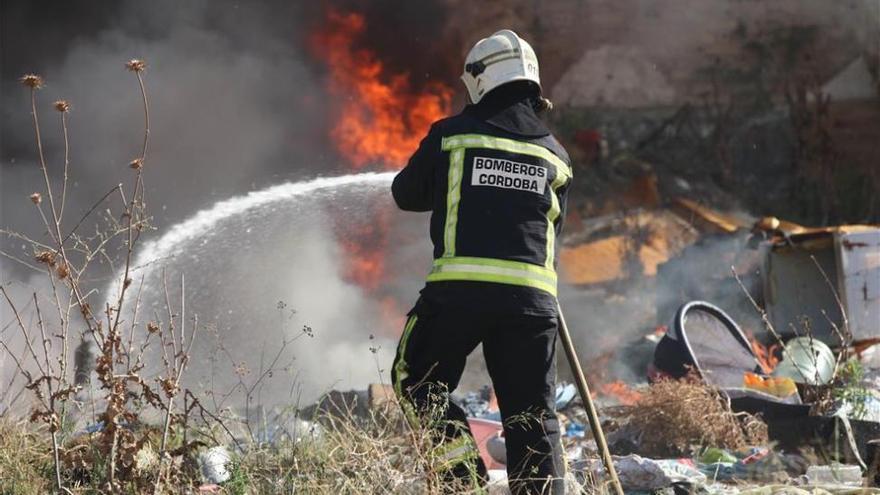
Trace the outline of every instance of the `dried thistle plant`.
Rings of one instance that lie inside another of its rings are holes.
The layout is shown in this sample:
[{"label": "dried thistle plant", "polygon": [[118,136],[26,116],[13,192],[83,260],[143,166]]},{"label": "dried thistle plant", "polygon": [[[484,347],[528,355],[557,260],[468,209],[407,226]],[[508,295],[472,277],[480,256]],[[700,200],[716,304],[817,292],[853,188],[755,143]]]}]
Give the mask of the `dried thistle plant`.
[{"label": "dried thistle plant", "polygon": [[146,67],[146,63],[144,61],[137,59],[130,59],[126,64],[126,68],[131,71],[136,72],[140,72],[144,71]]},{"label": "dried thistle plant", "polygon": [[45,250],[44,251],[38,252],[35,256],[35,260],[43,264],[49,265],[50,267],[54,267],[56,262],[56,255],[53,251]]},{"label": "dried thistle plant", "polygon": [[20,82],[33,90],[40,89],[44,86],[44,81],[42,77],[38,75],[34,74],[26,74],[20,78]]},{"label": "dried thistle plant", "polygon": [[56,268],[56,274],[59,279],[62,280],[66,279],[70,274],[69,266],[64,263],[60,263]]},{"label": "dried thistle plant", "polygon": [[[0,339],[0,350],[11,358],[35,400],[31,408],[30,421],[51,435],[54,493],[71,492],[64,486],[72,472],[80,472],[87,466],[66,464],[65,459],[83,459],[63,447],[71,398],[88,379],[91,371],[96,372],[103,397],[94,420],[103,422],[103,428],[88,440],[90,449],[99,456],[92,456],[89,467],[101,483],[91,487],[102,493],[127,491],[129,486],[138,492],[159,491],[164,472],[161,465],[147,473],[135,474],[132,465],[150,435],[128,427],[137,424],[143,407],[149,405],[165,413],[165,424],[161,434],[162,457],[167,457],[169,432],[173,418],[179,418],[172,399],[180,393],[180,383],[198,327],[198,322],[184,335],[183,311],[169,316],[169,328],[180,327],[179,333],[167,340],[157,323],[151,323],[140,347],[134,347],[140,292],[132,305],[123,306],[131,297],[133,254],[141,234],[149,227],[142,177],[150,131],[148,101],[142,74],[146,66],[142,60],[131,60],[125,66],[136,74],[143,102],[144,124],[143,144],[132,166],[135,170],[132,189],[126,190],[120,185],[111,189],[74,224],[68,225],[63,216],[68,180],[69,151],[68,116],[72,104],[65,100],[54,101],[53,106],[58,113],[64,140],[64,164],[60,191],[52,190],[56,183],[43,148],[36,91],[44,86],[44,80],[36,74],[27,74],[19,80],[29,91],[33,127],[43,188],[30,194],[45,228],[45,240],[36,241],[22,234],[0,229],[2,233],[31,245],[33,259],[43,267],[52,289],[45,299],[34,293],[27,307],[18,306],[3,284],[0,292],[11,310],[26,347],[24,354],[13,351],[7,338]],[[94,279],[85,276],[95,261],[108,262],[112,271],[122,275],[114,301],[99,305],[106,319],[90,308],[99,291],[89,285]],[[163,351],[168,345],[174,349],[172,358],[166,362],[166,375],[154,383],[148,383],[138,374],[144,367],[144,354],[153,334],[158,334]],[[99,354],[96,359],[87,349],[82,359],[77,349],[76,364],[86,366],[83,374],[77,369],[75,384],[68,383],[70,347],[74,338],[70,331],[81,331],[83,338],[93,343]],[[93,234],[82,234],[80,228],[96,210],[103,214]],[[122,198],[122,210],[105,203],[114,193]],[[43,314],[47,299],[56,315]],[[129,307],[134,311],[131,319],[120,317]],[[109,253],[110,246],[117,246],[122,255]],[[35,266],[26,259],[18,261]],[[168,473],[166,480],[178,475]]]},{"label": "dried thistle plant", "polygon": [[160,329],[159,325],[155,322],[152,321],[147,323],[146,329],[149,334],[154,334],[158,333]]}]

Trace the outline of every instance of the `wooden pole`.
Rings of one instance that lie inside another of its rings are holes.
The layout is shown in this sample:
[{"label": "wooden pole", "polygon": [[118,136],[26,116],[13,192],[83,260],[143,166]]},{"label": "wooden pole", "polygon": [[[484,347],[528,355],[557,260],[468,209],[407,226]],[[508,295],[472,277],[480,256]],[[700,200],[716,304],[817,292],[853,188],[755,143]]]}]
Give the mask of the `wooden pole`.
[{"label": "wooden pole", "polygon": [[592,432],[604,464],[610,478],[616,495],[625,495],[616,472],[599,419],[587,382],[578,358],[560,306],[558,306],[559,326],[559,334],[579,392],[587,414]]}]

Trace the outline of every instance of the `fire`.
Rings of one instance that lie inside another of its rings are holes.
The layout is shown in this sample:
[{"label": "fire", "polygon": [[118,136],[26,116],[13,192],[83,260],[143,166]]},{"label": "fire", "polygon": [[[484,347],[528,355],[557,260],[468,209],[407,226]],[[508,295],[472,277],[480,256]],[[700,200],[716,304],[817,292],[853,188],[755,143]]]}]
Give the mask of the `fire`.
[{"label": "fire", "polygon": [[601,384],[598,388],[598,391],[601,395],[614,397],[622,405],[635,405],[641,398],[641,394],[627,385],[626,383],[621,380],[617,380],[615,381]]},{"label": "fire", "polygon": [[768,347],[759,342],[750,332],[747,332],[747,336],[757,360],[762,369],[765,374],[770,374],[776,367],[781,360],[776,355],[776,351],[781,347],[777,344],[773,344]]},{"label": "fire", "polygon": [[380,208],[372,208],[374,215],[375,222],[368,223],[356,226],[347,225],[343,228],[338,229],[338,236],[343,255],[347,262],[343,275],[344,279],[354,283],[366,291],[370,292],[378,290],[383,281],[386,268],[384,252],[387,248],[386,235],[389,226],[387,210]]},{"label": "fire", "polygon": [[358,286],[368,293],[375,293],[382,287],[386,272],[386,253],[389,249],[388,236],[391,220],[390,211],[384,202],[377,198],[365,202],[360,206],[367,214],[363,217],[370,220],[352,220],[345,209],[330,206],[330,211],[335,219],[335,231],[341,252],[341,257],[347,261],[341,273],[343,279]]},{"label": "fire", "polygon": [[432,82],[426,85],[423,92],[415,92],[410,81],[410,74],[405,72],[389,74],[381,60],[371,50],[357,46],[366,27],[365,17],[358,13],[345,13],[329,10],[325,29],[313,35],[311,41],[313,51],[328,64],[330,81],[329,88],[331,94],[339,99],[341,105],[339,118],[331,132],[331,136],[340,153],[358,170],[369,164],[378,163],[389,169],[400,168],[414,151],[432,123],[449,113],[453,90],[440,82]]},{"label": "fire", "polygon": [[388,234],[391,224],[391,211],[380,198],[362,203],[361,208],[368,212],[369,221],[357,220],[352,222],[345,209],[330,206],[329,210],[334,220],[334,230],[340,250],[340,256],[344,261],[340,268],[340,275],[342,279],[357,286],[367,295],[378,303],[378,312],[384,327],[379,331],[390,336],[402,330],[404,322],[404,312],[397,300],[387,292],[388,268],[386,261],[386,254],[389,249]]},{"label": "fire", "polygon": [[[338,106],[330,137],[339,152],[355,170],[371,165],[379,165],[387,169],[401,168],[415,150],[433,122],[446,116],[450,112],[453,90],[440,82],[429,82],[417,90],[411,82],[410,72],[390,72],[379,56],[362,44],[367,23],[363,14],[352,12],[342,12],[329,9],[322,26],[310,36],[310,46],[316,58],[326,64],[329,78],[328,92]],[[384,201],[365,204],[372,221],[360,226],[351,226],[344,211],[337,211],[336,234],[344,263],[341,269],[341,278],[359,287],[376,301],[385,327],[398,331],[403,327],[403,312],[397,300],[389,294],[386,257],[389,250],[388,233],[391,226],[390,212]]]}]

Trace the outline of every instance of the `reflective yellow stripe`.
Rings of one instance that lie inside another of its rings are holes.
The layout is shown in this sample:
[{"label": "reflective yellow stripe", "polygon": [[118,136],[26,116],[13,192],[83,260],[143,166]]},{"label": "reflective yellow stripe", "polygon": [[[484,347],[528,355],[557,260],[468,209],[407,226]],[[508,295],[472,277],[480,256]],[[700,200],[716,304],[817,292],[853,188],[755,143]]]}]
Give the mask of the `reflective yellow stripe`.
[{"label": "reflective yellow stripe", "polygon": [[441,145],[442,150],[447,151],[465,148],[483,148],[494,149],[533,156],[541,158],[552,164],[556,169],[556,176],[551,185],[554,191],[572,177],[571,170],[565,162],[546,148],[539,145],[493,136],[473,134],[464,134],[443,138]]},{"label": "reflective yellow stripe", "polygon": [[396,394],[408,420],[413,426],[417,425],[418,418],[413,407],[403,393],[402,384],[403,380],[408,377],[408,366],[405,359],[405,355],[409,338],[418,319],[418,315],[413,314],[407,321],[398,346],[398,354],[399,358],[395,365],[395,379],[393,385]]},{"label": "reflective yellow stripe", "polygon": [[433,449],[432,454],[439,465],[434,467],[444,470],[451,469],[461,463],[476,459],[479,454],[473,439],[464,432],[461,436],[455,439],[441,444]]},{"label": "reflective yellow stripe", "polygon": [[461,197],[461,182],[463,174],[464,149],[459,148],[452,151],[450,155],[450,159],[448,175],[447,206],[444,235],[444,257],[451,257],[455,255],[456,234],[459,204]]},{"label": "reflective yellow stripe", "polygon": [[551,205],[550,209],[547,213],[547,220],[548,222],[546,234],[546,254],[545,267],[549,269],[554,269],[555,245],[556,240],[555,221],[558,217],[561,211],[558,199],[555,192],[551,192]]},{"label": "reflective yellow stripe", "polygon": [[557,277],[555,271],[546,267],[520,262],[486,258],[466,257],[453,257],[451,258],[441,258],[434,261],[433,269],[427,278],[428,282],[457,280],[490,282],[538,288],[555,296],[557,292]]},{"label": "reflective yellow stripe", "polygon": [[[444,250],[441,260],[455,259],[457,264],[436,263],[427,281],[465,280],[495,282],[539,288],[555,295],[557,283],[554,269],[556,240],[554,224],[561,212],[556,190],[566,183],[572,176],[569,166],[548,149],[539,145],[493,136],[473,134],[463,134],[442,138],[441,149],[450,152],[447,195],[447,207],[444,234]],[[485,148],[538,157],[550,163],[555,169],[555,176],[550,185],[550,208],[547,212],[546,253],[543,267],[522,263],[494,260],[504,265],[491,264],[484,258],[456,258],[456,234],[461,195],[461,184],[463,175],[464,153],[467,148]],[[538,273],[523,266],[541,268],[546,271]],[[470,261],[462,263],[466,259]]]}]

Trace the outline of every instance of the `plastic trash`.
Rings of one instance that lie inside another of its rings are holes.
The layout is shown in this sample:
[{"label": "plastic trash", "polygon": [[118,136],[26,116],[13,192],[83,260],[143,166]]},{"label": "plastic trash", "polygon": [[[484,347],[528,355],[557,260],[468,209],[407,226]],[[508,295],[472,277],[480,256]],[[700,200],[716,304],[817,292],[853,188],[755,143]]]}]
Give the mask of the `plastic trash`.
[{"label": "plastic trash", "polygon": [[497,461],[495,457],[490,453],[488,444],[489,440],[502,434],[503,427],[501,422],[489,420],[481,418],[468,418],[468,424],[470,428],[481,457],[489,470],[503,467],[503,464]]},{"label": "plastic trash", "polygon": [[810,482],[814,484],[842,484],[855,487],[861,486],[862,482],[862,471],[860,467],[855,465],[851,465],[833,464],[834,465],[812,466],[807,468],[806,475]]},{"label": "plastic trash", "polygon": [[508,486],[507,472],[503,469],[489,469],[487,473],[488,478],[487,491],[489,495],[509,495],[510,493]]},{"label": "plastic trash", "polygon": [[225,482],[230,478],[229,464],[231,463],[231,457],[229,451],[223,446],[215,446],[202,453],[200,457],[200,461],[202,474],[208,483],[215,484],[219,484]]},{"label": "plastic trash", "polygon": [[773,372],[773,376],[790,378],[796,382],[814,385],[823,385],[829,383],[833,377],[835,365],[835,358],[830,348],[821,341],[807,337],[798,337],[788,341],[782,354],[782,359]]},{"label": "plastic trash", "polygon": [[743,377],[743,383],[745,388],[762,392],[781,398],[785,398],[794,395],[798,393],[797,387],[793,379],[785,376],[771,377],[766,377],[750,372],[746,372]]},{"label": "plastic trash", "polygon": [[[646,491],[651,492],[678,484],[702,485],[707,481],[707,477],[693,466],[678,459],[666,459],[656,460],[642,457],[635,454],[615,458],[615,467],[623,488],[628,491]],[[593,475],[599,479],[604,479],[605,473],[601,461],[596,460],[589,465]]]},{"label": "plastic trash", "polygon": [[771,455],[771,450],[767,448],[761,447],[750,447],[742,454],[744,455],[741,461],[742,464],[747,465],[757,463]]},{"label": "plastic trash", "polygon": [[582,438],[586,437],[586,425],[573,421],[572,421],[567,424],[564,435],[565,437]]},{"label": "plastic trash", "polygon": [[704,451],[700,458],[700,462],[704,464],[723,463],[734,463],[738,461],[737,457],[723,449],[712,447]]},{"label": "plastic trash", "polygon": [[453,396],[453,401],[463,409],[468,417],[492,420],[497,421],[501,421],[500,412],[491,386],[485,386],[477,392],[469,392],[462,396]]},{"label": "plastic trash", "polygon": [[318,423],[297,418],[293,424],[293,430],[291,436],[295,444],[305,441],[315,441],[320,439],[323,433],[323,429],[319,423]]},{"label": "plastic trash", "polygon": [[556,409],[559,410],[563,409],[577,396],[577,390],[574,384],[567,383],[557,384],[556,391]]},{"label": "plastic trash", "polygon": [[506,456],[506,444],[503,436],[491,436],[486,442],[486,450],[491,458],[501,465],[506,465],[507,461]]}]

